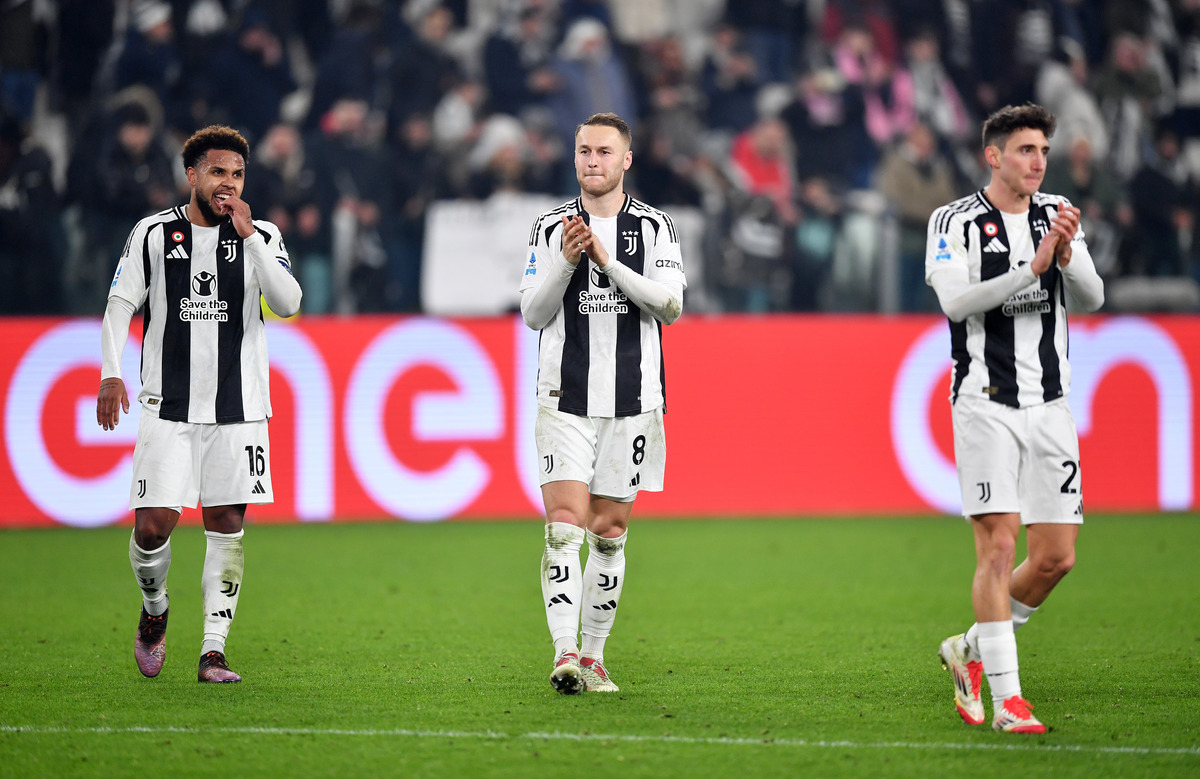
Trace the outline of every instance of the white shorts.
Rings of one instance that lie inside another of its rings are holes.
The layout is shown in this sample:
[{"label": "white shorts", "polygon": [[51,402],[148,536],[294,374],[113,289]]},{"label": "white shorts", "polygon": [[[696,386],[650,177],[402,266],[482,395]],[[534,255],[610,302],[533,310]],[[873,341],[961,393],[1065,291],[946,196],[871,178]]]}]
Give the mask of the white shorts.
[{"label": "white shorts", "polygon": [[163,507],[178,511],[185,506],[194,508],[198,501],[204,506],[273,503],[273,495],[270,470],[270,455],[267,420],[217,424],[198,424],[163,420],[143,406],[133,458],[133,476],[130,495],[130,508]]},{"label": "white shorts", "polygon": [[1020,512],[1022,525],[1042,523],[1079,524],[1083,522],[1082,489],[1077,431],[1066,399],[1018,409],[984,399],[960,395],[952,409],[955,454],[965,518],[981,514]]},{"label": "white shorts", "polygon": [[633,416],[612,418],[578,416],[539,405],[535,433],[539,462],[540,484],[566,480],[580,481],[587,484],[591,495],[624,502],[632,501],[639,490],[662,491],[665,469],[665,431],[661,409]]}]

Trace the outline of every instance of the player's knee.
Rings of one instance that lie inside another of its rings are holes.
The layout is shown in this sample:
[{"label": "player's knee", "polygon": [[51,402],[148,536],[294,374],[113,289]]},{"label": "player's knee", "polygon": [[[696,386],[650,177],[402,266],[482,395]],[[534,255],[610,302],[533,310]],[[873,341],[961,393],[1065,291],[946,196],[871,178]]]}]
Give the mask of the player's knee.
[{"label": "player's knee", "polygon": [[997,535],[992,538],[980,557],[980,564],[995,575],[1005,576],[1009,575],[1014,567],[1016,552],[1016,545],[1014,540],[1006,535]]},{"label": "player's knee", "polygon": [[1062,579],[1073,569],[1075,562],[1075,555],[1074,550],[1068,550],[1060,554],[1048,555],[1037,561],[1037,571],[1045,578],[1055,582]]},{"label": "player's knee", "polygon": [[577,514],[569,509],[557,509],[548,512],[547,537],[548,543],[556,534],[556,530],[554,526],[557,524],[567,524],[581,529],[584,525],[583,518],[576,515]]}]

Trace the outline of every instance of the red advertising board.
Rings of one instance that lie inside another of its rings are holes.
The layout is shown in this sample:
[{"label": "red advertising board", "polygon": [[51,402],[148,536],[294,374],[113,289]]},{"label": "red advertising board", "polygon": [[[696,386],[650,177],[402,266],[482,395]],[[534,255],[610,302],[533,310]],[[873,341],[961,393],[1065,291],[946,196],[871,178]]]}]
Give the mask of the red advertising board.
[{"label": "red advertising board", "polygon": [[[667,365],[669,457],[665,492],[641,495],[636,512],[642,516],[872,515],[958,511],[949,420],[949,338],[945,320],[937,317],[810,316],[686,317],[664,331]],[[454,518],[536,517],[541,513],[532,432],[537,336],[514,317],[454,320],[422,318],[306,318],[269,325],[273,400],[271,461],[276,503],[251,509],[254,521],[314,521],[393,517],[422,522]],[[1087,510],[1188,510],[1197,506],[1195,386],[1200,379],[1200,317],[1079,317],[1071,326],[1072,404],[1080,434]],[[0,395],[3,399],[3,446],[0,452],[0,526],[70,525],[97,526],[126,520],[137,404],[115,432],[104,432],[94,422],[100,327],[96,320],[10,319],[0,322]],[[123,365],[132,396],[136,391],[140,322],[134,322]],[[198,512],[185,510],[185,521],[197,522]]]}]

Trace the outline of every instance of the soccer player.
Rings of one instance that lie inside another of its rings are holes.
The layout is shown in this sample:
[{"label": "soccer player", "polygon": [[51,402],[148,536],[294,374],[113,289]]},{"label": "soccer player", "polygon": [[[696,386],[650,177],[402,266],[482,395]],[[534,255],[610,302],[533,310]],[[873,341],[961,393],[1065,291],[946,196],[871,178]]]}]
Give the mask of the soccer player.
[{"label": "soccer player", "polygon": [[[969,725],[985,722],[980,676],[986,675],[993,700],[995,731],[1044,734],[1045,729],[1021,694],[1015,635],[1075,563],[1074,547],[1083,515],[1078,437],[1068,402],[1070,368],[1067,358],[1067,294],[1082,309],[1093,312],[1103,303],[1103,289],[1079,227],[1079,210],[1064,199],[1040,193],[1055,117],[1039,105],[1028,104],[998,110],[983,124],[983,152],[992,172],[987,188],[935,210],[929,222],[925,274],[950,322],[953,368],[951,394],[954,445],[964,513],[973,528],[977,561],[971,593],[976,622],[967,632],[943,640],[938,654],[954,681],[957,711]],[[1026,527],[1027,558],[1013,570],[1020,527]]]},{"label": "soccer player", "polygon": [[[530,234],[527,264],[520,287],[522,316],[529,327],[540,331],[535,435],[546,514],[545,545],[541,568],[543,600],[556,655],[550,682],[561,693],[618,691],[605,668],[603,653],[624,586],[627,527],[638,490],[661,491],[665,470],[664,375],[661,326],[679,319],[686,282],[675,226],[666,214],[626,195],[622,181],[632,162],[630,127],[612,113],[594,114],[576,128],[574,160],[581,196],[538,217]],[[586,567],[580,572],[580,549],[586,540],[589,550]]]},{"label": "soccer player", "polygon": [[105,431],[115,428],[130,403],[119,367],[133,313],[144,305],[139,430],[134,451],[130,506],[136,517],[128,554],[144,598],[133,650],[140,673],[153,678],[163,667],[168,610],[167,577],[171,559],[170,538],[184,504],[192,508],[200,500],[207,544],[201,584],[205,627],[198,672],[199,682],[239,682],[241,677],[228,668],[224,647],[237,606],[243,575],[243,521],[248,503],[265,504],[273,501],[267,419],[271,416],[266,341],[259,293],[276,314],[287,317],[297,313],[302,298],[277,226],[251,217],[251,207],[241,199],[249,151],[246,140],[232,128],[212,125],[193,134],[183,145],[182,160],[192,190],[190,202],[142,219],[133,229],[116,269],[102,325],[102,371],[96,418]]}]

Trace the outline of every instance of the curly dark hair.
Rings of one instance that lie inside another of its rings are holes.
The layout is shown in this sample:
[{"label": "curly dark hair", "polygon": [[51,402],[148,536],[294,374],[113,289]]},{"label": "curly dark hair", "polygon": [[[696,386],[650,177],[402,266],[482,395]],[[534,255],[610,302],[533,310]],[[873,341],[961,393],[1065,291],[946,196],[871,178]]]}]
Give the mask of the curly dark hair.
[{"label": "curly dark hair", "polygon": [[1042,106],[1030,103],[1019,106],[1006,106],[991,114],[984,123],[982,134],[983,148],[994,145],[1002,148],[1013,133],[1023,129],[1034,129],[1042,131],[1048,140],[1052,137],[1056,128],[1056,117]]},{"label": "curly dark hair", "polygon": [[184,144],[182,152],[182,158],[185,169],[195,167],[209,150],[228,150],[239,154],[243,157],[243,161],[248,164],[249,160],[249,145],[245,138],[236,130],[227,126],[219,125],[211,125],[195,132]]},{"label": "curly dark hair", "polygon": [[632,140],[631,131],[628,124],[619,115],[610,112],[594,114],[578,125],[575,130],[576,139],[581,129],[586,126],[606,126],[616,129],[620,134],[626,143],[627,147],[631,146]]}]

